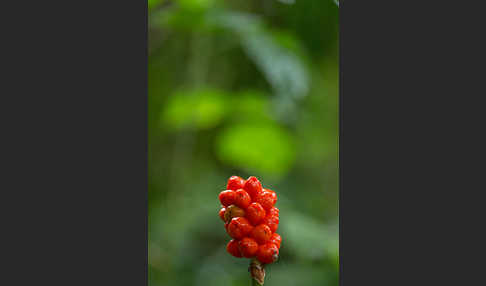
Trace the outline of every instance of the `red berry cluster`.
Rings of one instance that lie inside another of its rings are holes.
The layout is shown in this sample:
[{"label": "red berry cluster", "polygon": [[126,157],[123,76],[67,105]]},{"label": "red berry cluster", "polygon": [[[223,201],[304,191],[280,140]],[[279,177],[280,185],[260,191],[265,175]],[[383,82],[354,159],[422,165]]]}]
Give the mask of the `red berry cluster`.
[{"label": "red berry cluster", "polygon": [[219,194],[219,199],[222,205],[219,215],[221,219],[225,222],[225,228],[228,234],[233,238],[227,245],[227,250],[232,256],[250,258],[255,257],[262,263],[266,264],[274,262],[278,257],[281,240],[280,235],[276,233],[279,222],[279,209],[274,206],[277,200],[277,196],[275,192],[271,190],[263,188],[261,183],[257,178],[252,176],[245,180],[238,176],[233,176],[229,178],[226,189]]}]

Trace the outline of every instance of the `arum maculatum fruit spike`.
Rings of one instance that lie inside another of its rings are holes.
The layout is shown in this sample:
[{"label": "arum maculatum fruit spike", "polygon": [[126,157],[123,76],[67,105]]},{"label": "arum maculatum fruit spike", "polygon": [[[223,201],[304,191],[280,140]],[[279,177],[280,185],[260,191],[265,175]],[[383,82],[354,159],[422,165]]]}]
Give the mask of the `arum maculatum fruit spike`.
[{"label": "arum maculatum fruit spike", "polygon": [[220,219],[224,221],[224,227],[226,231],[231,238],[226,247],[228,253],[233,256],[239,258],[251,258],[249,271],[254,282],[263,285],[265,274],[265,265],[277,261],[282,239],[280,235],[276,233],[279,222],[279,210],[275,205],[277,201],[277,195],[275,191],[263,187],[260,181],[256,177],[251,176],[246,180],[238,176],[231,176],[228,180],[225,190],[222,190],[219,195],[221,206],[219,213]]}]

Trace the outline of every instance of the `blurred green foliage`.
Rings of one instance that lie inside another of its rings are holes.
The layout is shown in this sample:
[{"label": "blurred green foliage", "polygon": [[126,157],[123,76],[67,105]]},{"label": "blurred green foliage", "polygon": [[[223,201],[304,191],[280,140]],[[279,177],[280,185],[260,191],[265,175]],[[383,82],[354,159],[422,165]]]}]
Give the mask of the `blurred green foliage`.
[{"label": "blurred green foliage", "polygon": [[249,285],[248,259],[236,259],[225,252],[225,245],[229,239],[218,216],[219,206],[218,196],[230,175],[255,176],[279,195],[280,223],[278,231],[283,238],[279,261],[268,266],[266,285],[338,285],[338,12],[335,0],[314,1],[310,0],[149,0],[149,275],[149,285]]}]

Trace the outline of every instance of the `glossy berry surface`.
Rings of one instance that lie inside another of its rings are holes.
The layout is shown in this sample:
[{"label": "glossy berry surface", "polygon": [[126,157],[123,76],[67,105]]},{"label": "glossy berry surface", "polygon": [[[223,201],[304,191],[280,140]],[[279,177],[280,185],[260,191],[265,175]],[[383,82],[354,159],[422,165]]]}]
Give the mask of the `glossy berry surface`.
[{"label": "glossy berry surface", "polygon": [[279,252],[278,248],[275,244],[271,243],[265,243],[267,244],[260,245],[258,250],[257,253],[257,258],[260,262],[268,264],[273,262],[277,260]]},{"label": "glossy berry surface", "polygon": [[269,215],[263,219],[262,222],[264,224],[268,225],[273,233],[274,232],[278,229],[279,222],[279,218],[278,215]]},{"label": "glossy berry surface", "polygon": [[226,222],[227,222],[231,221],[232,218],[239,217],[243,217],[245,216],[245,212],[244,209],[241,208],[234,205],[231,205],[227,207],[223,216],[223,220]]},{"label": "glossy berry surface", "polygon": [[226,191],[222,191],[219,195],[219,199],[222,205],[226,207],[230,205],[235,203],[236,195],[235,191],[231,190],[224,190]]},{"label": "glossy berry surface", "polygon": [[267,216],[279,216],[279,209],[277,207],[273,207],[267,212]]},{"label": "glossy berry surface", "polygon": [[219,200],[222,206],[219,211],[219,218],[224,221],[225,230],[232,239],[228,243],[226,247],[228,253],[235,257],[255,258],[263,264],[271,263],[277,261],[282,239],[280,235],[276,233],[279,222],[279,210],[275,205],[277,202],[277,195],[275,191],[263,187],[260,181],[256,177],[251,176],[246,180],[238,176],[232,176],[227,180],[226,190],[219,193]]},{"label": "glossy berry surface", "polygon": [[255,256],[258,250],[259,246],[258,244],[253,238],[245,237],[240,240],[238,246],[239,244],[239,249],[242,256],[247,258],[251,258]]},{"label": "glossy berry surface", "polygon": [[244,190],[243,189],[239,189],[235,191],[235,204],[239,207],[246,209],[251,203],[252,202],[251,199],[250,195]]},{"label": "glossy berry surface", "polygon": [[238,176],[231,176],[228,180],[226,188],[228,190],[235,190],[243,188],[244,184],[245,184],[245,180]]},{"label": "glossy berry surface", "polygon": [[230,241],[229,241],[226,248],[227,252],[236,257],[242,257],[242,256],[239,249],[238,245],[238,241],[234,239]]},{"label": "glossy berry surface", "polygon": [[239,239],[240,239],[246,236],[252,231],[253,227],[246,218],[241,217],[237,217],[232,219],[227,228],[228,235],[229,234],[232,238]]},{"label": "glossy berry surface", "polygon": [[282,240],[280,235],[276,233],[273,233],[271,238],[270,241],[270,242],[275,244],[277,247],[278,248],[280,249],[281,241]]},{"label": "glossy berry surface", "polygon": [[261,224],[255,227],[254,227],[251,233],[251,237],[255,239],[258,243],[259,244],[264,244],[270,240],[272,236],[272,232],[269,226],[265,224]]},{"label": "glossy berry surface", "polygon": [[250,222],[254,225],[256,225],[265,218],[266,214],[265,210],[259,203],[255,202],[251,203],[246,212],[246,216]]},{"label": "glossy berry surface", "polygon": [[262,191],[262,186],[260,182],[256,177],[252,176],[248,178],[245,183],[243,189],[248,192],[248,193],[251,197],[254,201],[257,197]]},{"label": "glossy berry surface", "polygon": [[225,220],[225,216],[226,208],[225,207],[222,207],[219,212],[219,216],[223,221],[227,221]]},{"label": "glossy berry surface", "polygon": [[257,202],[266,210],[270,210],[273,207],[277,200],[277,196],[275,192],[266,190],[265,190],[260,193],[255,200]]}]

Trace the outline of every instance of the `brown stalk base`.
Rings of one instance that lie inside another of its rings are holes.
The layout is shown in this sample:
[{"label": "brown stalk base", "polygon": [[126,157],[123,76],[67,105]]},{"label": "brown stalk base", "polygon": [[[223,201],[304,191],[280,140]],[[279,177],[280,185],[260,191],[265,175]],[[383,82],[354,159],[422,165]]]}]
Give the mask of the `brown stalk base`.
[{"label": "brown stalk base", "polygon": [[264,284],[265,273],[264,264],[260,263],[257,259],[252,259],[250,263],[249,270],[250,273],[252,278],[252,284],[250,285],[254,285],[259,286]]}]

